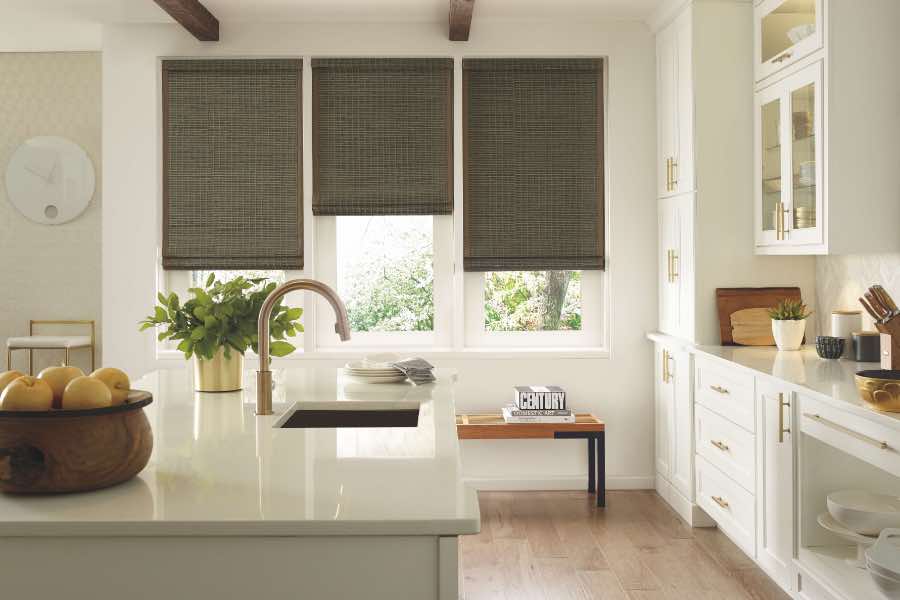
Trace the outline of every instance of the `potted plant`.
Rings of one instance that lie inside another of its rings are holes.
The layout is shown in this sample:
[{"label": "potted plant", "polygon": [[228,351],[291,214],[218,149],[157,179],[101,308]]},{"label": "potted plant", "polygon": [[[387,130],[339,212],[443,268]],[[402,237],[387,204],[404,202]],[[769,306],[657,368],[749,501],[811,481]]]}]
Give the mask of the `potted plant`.
[{"label": "potted plant", "polygon": [[803,342],[806,324],[806,320],[811,314],[801,300],[782,299],[775,307],[769,309],[768,313],[772,320],[772,331],[777,347],[781,350],[798,350]]},{"label": "potted plant", "polygon": [[[212,273],[203,287],[189,288],[190,298],[183,303],[174,292],[168,295],[158,294],[159,304],[154,307],[154,313],[141,322],[140,331],[153,327],[165,328],[158,335],[159,340],[178,340],[177,349],[184,353],[186,359],[194,358],[195,377],[194,382],[196,391],[232,391],[242,389],[243,356],[247,349],[258,350],[257,328],[260,310],[265,299],[278,285],[263,278],[246,278],[239,276],[227,282],[219,282]],[[271,336],[276,340],[270,344],[270,355],[278,357],[289,355],[296,348],[284,339],[304,330],[299,321],[303,309],[283,306],[280,299],[273,310],[270,325]]]}]

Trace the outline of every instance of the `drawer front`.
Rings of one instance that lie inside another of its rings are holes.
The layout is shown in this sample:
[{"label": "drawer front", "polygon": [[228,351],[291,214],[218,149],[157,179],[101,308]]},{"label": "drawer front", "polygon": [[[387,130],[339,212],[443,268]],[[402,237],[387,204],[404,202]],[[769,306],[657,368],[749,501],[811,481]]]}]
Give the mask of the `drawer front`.
[{"label": "drawer front", "polygon": [[900,444],[896,440],[900,439],[900,432],[851,413],[839,409],[809,396],[799,394],[799,411],[801,431],[900,478]]},{"label": "drawer front", "polygon": [[723,473],[700,455],[696,460],[696,468],[697,502],[727,535],[751,558],[755,558],[755,505],[754,496]]},{"label": "drawer front", "polygon": [[754,386],[753,376],[740,370],[724,366],[712,361],[705,360],[698,356],[696,360],[695,379],[695,401],[717,414],[744,428],[751,433],[755,431]]},{"label": "drawer front", "polygon": [[695,430],[696,452],[733,479],[744,488],[753,494],[755,489],[755,439],[754,435],[724,418],[701,406],[697,406],[695,414]]}]

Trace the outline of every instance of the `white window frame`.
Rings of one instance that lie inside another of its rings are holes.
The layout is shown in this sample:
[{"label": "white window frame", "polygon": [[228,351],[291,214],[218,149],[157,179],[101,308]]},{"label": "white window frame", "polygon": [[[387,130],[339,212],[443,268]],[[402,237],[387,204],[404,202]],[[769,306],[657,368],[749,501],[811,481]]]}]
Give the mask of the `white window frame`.
[{"label": "white window frame", "polygon": [[[400,347],[414,349],[450,348],[451,344],[452,300],[452,216],[434,215],[432,224],[433,238],[433,275],[434,329],[430,332],[419,331],[407,332],[352,332],[351,339],[342,343],[334,330],[334,312],[324,299],[316,299],[316,332],[317,348],[328,350],[359,348],[371,348]],[[336,216],[319,216],[315,218],[316,241],[315,268],[318,279],[337,289],[337,235]]]}]

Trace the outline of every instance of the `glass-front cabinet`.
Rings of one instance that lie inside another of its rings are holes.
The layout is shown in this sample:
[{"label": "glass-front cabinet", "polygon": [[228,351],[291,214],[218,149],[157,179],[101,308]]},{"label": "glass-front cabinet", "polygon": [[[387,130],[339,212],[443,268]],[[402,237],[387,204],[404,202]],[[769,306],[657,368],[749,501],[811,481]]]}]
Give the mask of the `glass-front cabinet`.
[{"label": "glass-front cabinet", "polygon": [[756,191],[756,247],[762,253],[782,253],[792,249],[802,251],[805,246],[812,253],[824,244],[822,180],[822,99],[822,62],[818,61],[756,93],[755,155]]},{"label": "glass-front cabinet", "polygon": [[822,0],[765,0],[755,8],[755,74],[758,82],[801,58],[822,47]]}]

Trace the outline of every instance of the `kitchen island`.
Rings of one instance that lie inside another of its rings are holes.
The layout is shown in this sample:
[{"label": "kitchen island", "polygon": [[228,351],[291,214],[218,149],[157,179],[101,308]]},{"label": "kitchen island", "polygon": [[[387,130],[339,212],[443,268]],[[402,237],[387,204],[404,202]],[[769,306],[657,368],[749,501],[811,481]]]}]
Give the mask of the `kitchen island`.
[{"label": "kitchen island", "polygon": [[[90,493],[55,496],[0,496],[0,576],[5,596],[25,598],[193,598],[280,598],[457,599],[458,536],[477,533],[480,525],[476,493],[461,481],[453,392],[455,372],[437,370],[437,383],[418,387],[407,384],[366,385],[350,382],[336,369],[288,369],[275,372],[274,416],[256,416],[253,373],[245,374],[246,390],[230,393],[194,393],[189,369],[155,371],[132,385],[152,393],[156,401],[146,409],[154,432],[154,451],[148,466],[136,479],[119,486]],[[286,429],[277,427],[282,415],[294,405],[347,407],[395,405],[420,409],[416,427]]]}]

